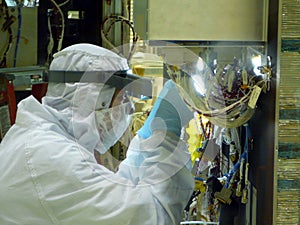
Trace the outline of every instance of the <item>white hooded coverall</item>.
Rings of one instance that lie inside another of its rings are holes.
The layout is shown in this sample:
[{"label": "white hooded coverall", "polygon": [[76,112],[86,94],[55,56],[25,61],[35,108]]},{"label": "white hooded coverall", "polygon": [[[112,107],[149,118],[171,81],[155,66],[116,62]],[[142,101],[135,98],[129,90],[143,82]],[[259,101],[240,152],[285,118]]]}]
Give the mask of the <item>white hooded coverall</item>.
[{"label": "white hooded coverall", "polygon": [[[7,225],[101,225],[164,225],[179,224],[183,210],[192,192],[194,184],[191,174],[185,165],[189,161],[186,145],[173,135],[157,131],[149,139],[143,139],[137,136],[133,139],[128,151],[145,151],[147,157],[137,167],[128,163],[121,163],[119,171],[115,173],[98,164],[94,157],[93,152],[97,145],[99,138],[95,124],[95,116],[93,111],[89,110],[89,104],[94,104],[97,99],[99,84],[63,84],[63,89],[58,85],[49,86],[49,91],[40,104],[32,95],[19,103],[16,122],[8,132],[0,145],[0,225]],[[102,48],[86,44],[79,44],[65,49],[56,55],[50,67],[54,70],[87,70],[91,68],[95,70],[121,70],[128,69],[124,59]],[[112,96],[108,94],[103,96],[104,105],[109,104]],[[75,89],[78,102],[74,104]]]}]

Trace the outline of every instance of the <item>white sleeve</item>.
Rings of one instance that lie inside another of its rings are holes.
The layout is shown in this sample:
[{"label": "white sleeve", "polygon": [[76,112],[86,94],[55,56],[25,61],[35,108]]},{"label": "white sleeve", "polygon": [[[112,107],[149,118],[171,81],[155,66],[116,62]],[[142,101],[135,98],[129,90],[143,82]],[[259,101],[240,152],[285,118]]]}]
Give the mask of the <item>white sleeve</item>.
[{"label": "white sleeve", "polygon": [[157,209],[158,217],[161,223],[159,224],[178,224],[184,208],[192,193],[194,186],[193,178],[187,166],[190,162],[190,156],[188,152],[186,144],[183,141],[179,140],[177,136],[169,133],[166,136],[164,132],[156,131],[149,139],[143,139],[138,136],[135,137],[131,143],[127,152],[127,157],[120,165],[118,175],[131,180],[138,187],[148,186],[153,196]]}]

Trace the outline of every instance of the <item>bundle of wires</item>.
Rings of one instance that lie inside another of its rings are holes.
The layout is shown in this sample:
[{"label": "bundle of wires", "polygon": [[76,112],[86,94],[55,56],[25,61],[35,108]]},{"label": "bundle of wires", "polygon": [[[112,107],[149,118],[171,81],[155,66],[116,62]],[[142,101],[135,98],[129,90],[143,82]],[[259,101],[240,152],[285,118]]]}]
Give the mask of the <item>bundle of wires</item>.
[{"label": "bundle of wires", "polygon": [[[272,72],[266,67],[262,67],[261,72],[266,74],[266,76],[258,76],[245,69],[245,67],[238,65],[228,65],[219,71],[219,73],[213,74],[211,70],[200,57],[197,62],[186,64],[178,70],[171,65],[167,65],[167,71],[169,75],[175,82],[178,86],[181,95],[187,104],[194,110],[208,118],[213,124],[219,126],[219,127],[230,128],[238,127],[246,123],[254,114],[255,108],[249,104],[250,99],[253,98],[254,93],[259,87],[259,90],[266,88]],[[247,79],[246,83],[242,81],[242,76]]]},{"label": "bundle of wires", "polygon": [[[65,30],[65,17],[61,7],[67,4],[70,0],[66,0],[66,1],[60,4],[56,3],[56,1],[54,0],[50,0],[54,7],[59,13],[61,18],[61,30],[60,34],[57,39],[58,39],[57,48],[57,52],[61,50],[63,42]],[[49,37],[49,41],[47,49],[47,62],[49,63],[53,54],[54,42],[54,41],[51,24],[51,18],[52,14],[51,11],[48,11],[48,25]]]}]

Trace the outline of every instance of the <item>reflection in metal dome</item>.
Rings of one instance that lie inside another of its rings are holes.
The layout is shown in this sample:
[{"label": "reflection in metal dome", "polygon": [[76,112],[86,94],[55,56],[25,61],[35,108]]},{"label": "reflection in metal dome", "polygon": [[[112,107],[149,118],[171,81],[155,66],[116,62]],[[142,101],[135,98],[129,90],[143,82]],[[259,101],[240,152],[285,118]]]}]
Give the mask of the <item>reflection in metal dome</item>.
[{"label": "reflection in metal dome", "polygon": [[157,54],[163,61],[165,73],[177,84],[181,96],[190,108],[205,116],[214,124],[220,127],[229,128],[237,127],[243,125],[253,116],[256,104],[249,106],[249,101],[254,90],[259,86],[258,90],[265,89],[271,74],[269,69],[261,74],[255,74],[253,69],[266,68],[261,65],[257,65],[247,68],[241,61],[234,59],[232,64],[228,64],[213,71],[203,59],[187,48],[176,44],[160,41],[156,42],[150,41],[143,41],[140,45],[135,47],[135,52],[140,52],[148,54]]}]

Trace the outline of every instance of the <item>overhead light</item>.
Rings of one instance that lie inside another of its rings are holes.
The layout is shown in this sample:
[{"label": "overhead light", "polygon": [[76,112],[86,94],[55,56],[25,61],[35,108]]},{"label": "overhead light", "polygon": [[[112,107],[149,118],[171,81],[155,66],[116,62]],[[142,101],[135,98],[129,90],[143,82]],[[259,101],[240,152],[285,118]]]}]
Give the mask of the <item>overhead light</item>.
[{"label": "overhead light", "polygon": [[254,73],[257,75],[261,75],[260,69],[259,69],[262,64],[262,59],[261,55],[253,55],[251,61],[252,61],[253,69]]},{"label": "overhead light", "polygon": [[8,7],[35,7],[39,5],[39,0],[20,0],[22,1],[14,0],[5,0],[6,3]]}]

